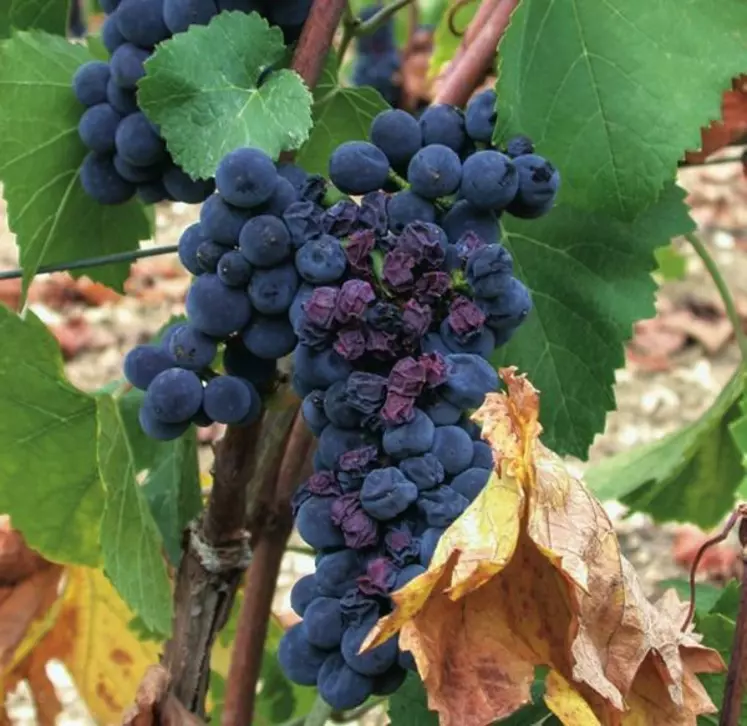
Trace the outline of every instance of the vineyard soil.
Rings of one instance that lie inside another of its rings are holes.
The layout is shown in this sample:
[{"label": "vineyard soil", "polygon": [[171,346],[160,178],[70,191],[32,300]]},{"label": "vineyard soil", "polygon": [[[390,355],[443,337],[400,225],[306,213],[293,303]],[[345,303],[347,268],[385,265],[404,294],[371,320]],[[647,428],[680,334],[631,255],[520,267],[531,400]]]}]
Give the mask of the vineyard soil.
[{"label": "vineyard soil", "polygon": [[[617,394],[618,410],[608,417],[606,433],[593,446],[590,463],[663,435],[698,417],[728,380],[739,358],[734,344],[717,345],[718,315],[705,327],[709,334],[701,338],[692,311],[708,313],[716,295],[694,255],[686,248],[689,273],[685,281],[665,283],[660,294],[661,324],[646,324],[631,347],[628,366],[618,374]],[[60,283],[63,276],[37,279],[32,288],[31,303],[35,312],[56,331],[68,353],[67,371],[73,384],[90,391],[119,376],[122,356],[132,346],[149,338],[172,315],[180,314],[188,277],[174,256],[140,261],[134,270],[127,297],[106,296],[101,305],[88,304],[97,296],[88,289],[84,300]],[[701,232],[734,291],[743,316],[747,317],[747,182],[737,163],[688,169],[680,174],[680,183],[688,190]],[[674,526],[657,527],[639,516],[617,522],[623,547],[642,575],[650,595],[654,592],[658,581],[684,574],[674,563],[672,552]],[[177,204],[159,206],[157,213],[158,244],[174,244],[182,230],[196,217],[196,209]],[[288,593],[291,582],[312,569],[312,561],[301,555],[287,554],[276,599],[276,611],[289,612]],[[66,707],[65,726],[90,724],[71,686],[60,680],[61,698]],[[16,266],[16,248],[5,221],[4,209],[0,209],[0,269]],[[29,700],[20,691],[11,697],[11,713],[17,724],[28,726],[35,723]],[[208,436],[220,433],[215,427],[202,436],[201,461],[206,472],[212,457]],[[14,286],[6,281],[0,289],[4,301],[12,302]],[[620,515],[620,506],[610,505],[610,512]],[[673,350],[667,356],[660,355],[669,344]],[[725,153],[732,157],[739,155],[732,148]]]}]

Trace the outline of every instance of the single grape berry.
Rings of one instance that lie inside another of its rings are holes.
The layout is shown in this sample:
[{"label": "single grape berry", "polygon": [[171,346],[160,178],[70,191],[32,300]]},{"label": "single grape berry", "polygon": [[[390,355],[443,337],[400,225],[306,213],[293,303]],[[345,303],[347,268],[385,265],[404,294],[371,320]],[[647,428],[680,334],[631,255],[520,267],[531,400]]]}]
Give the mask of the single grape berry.
[{"label": "single grape berry", "polygon": [[231,250],[226,252],[224,247],[224,254],[221,256],[217,266],[217,273],[220,280],[227,286],[241,288],[246,287],[251,278],[252,272],[252,266],[240,252],[236,250]]},{"label": "single grape berry", "polygon": [[107,88],[111,73],[108,63],[100,61],[91,61],[82,65],[76,70],[72,82],[73,91],[78,101],[89,108],[107,101]]},{"label": "single grape berry", "polygon": [[169,353],[158,345],[139,345],[129,351],[125,357],[123,366],[125,378],[137,389],[146,390],[156,376],[174,366],[175,362]]},{"label": "single grape berry", "polygon": [[271,158],[261,150],[250,148],[240,148],[226,155],[219,164],[216,173],[216,185],[219,192],[225,201],[237,207],[249,209],[260,205],[267,201],[272,196],[278,178],[275,166]]},{"label": "single grape berry", "polygon": [[385,184],[389,173],[389,162],[384,152],[371,143],[360,141],[350,141],[342,144],[333,152],[329,164],[329,175],[331,180],[339,190],[345,193],[362,195],[382,188]]},{"label": "single grape berry", "polygon": [[116,205],[124,203],[133,197],[136,190],[135,186],[121,177],[114,166],[112,156],[90,152],[85,158],[81,167],[80,177],[82,186],[85,192],[95,200],[104,205]]},{"label": "single grape berry", "polygon": [[422,132],[423,146],[440,145],[446,146],[458,154],[462,151],[466,141],[464,118],[463,114],[459,109],[447,104],[437,104],[427,108],[420,117],[419,122]]},{"label": "single grape berry", "polygon": [[423,145],[423,138],[421,128],[413,116],[402,110],[394,109],[381,112],[373,120],[370,131],[370,139],[373,144],[383,151],[392,167],[399,168],[404,167]]},{"label": "single grape berry", "polygon": [[434,144],[425,147],[415,154],[409,163],[407,175],[413,192],[426,199],[434,199],[452,194],[458,189],[462,176],[462,165],[459,156],[449,147],[439,144]]},{"label": "single grape berry", "polygon": [[174,361],[179,367],[197,371],[205,368],[211,364],[217,353],[217,342],[212,338],[200,332],[190,325],[186,324],[179,328],[170,336],[168,350]]},{"label": "single grape berry", "polygon": [[473,96],[468,103],[465,112],[465,126],[467,134],[474,142],[487,144],[491,142],[497,117],[497,97],[494,89],[489,89]]},{"label": "single grape berry", "polygon": [[144,63],[150,56],[150,52],[126,41],[113,52],[110,62],[111,77],[120,88],[135,90],[138,82],[145,74]]},{"label": "single grape berry", "polygon": [[197,413],[203,402],[203,387],[201,381],[194,372],[178,368],[172,368],[157,375],[148,387],[144,402],[144,407],[149,407],[156,419],[164,423],[180,423],[188,420]]},{"label": "single grape berry", "polygon": [[126,160],[136,166],[146,167],[166,160],[166,150],[165,143],[151,123],[143,113],[138,112],[128,116],[121,121],[116,132],[116,150]]},{"label": "single grape berry", "polygon": [[461,196],[476,208],[482,210],[502,211],[512,202],[516,195],[519,187],[519,176],[515,166],[508,157],[496,151],[487,150],[477,152],[466,159],[463,165],[460,190]]},{"label": "single grape berry", "polygon": [[217,422],[227,424],[235,424],[244,420],[251,410],[253,406],[252,396],[256,393],[242,379],[232,376],[217,376],[209,381],[205,389],[203,407],[205,412],[209,418]]},{"label": "single grape berry", "polygon": [[211,337],[223,338],[244,328],[249,322],[251,315],[251,304],[243,291],[225,286],[215,274],[204,274],[194,279],[187,293],[185,305],[190,322],[196,329]]},{"label": "single grape berry", "polygon": [[81,140],[89,150],[103,154],[113,152],[115,147],[115,136],[122,117],[109,103],[101,103],[87,109],[80,118],[78,129]]}]

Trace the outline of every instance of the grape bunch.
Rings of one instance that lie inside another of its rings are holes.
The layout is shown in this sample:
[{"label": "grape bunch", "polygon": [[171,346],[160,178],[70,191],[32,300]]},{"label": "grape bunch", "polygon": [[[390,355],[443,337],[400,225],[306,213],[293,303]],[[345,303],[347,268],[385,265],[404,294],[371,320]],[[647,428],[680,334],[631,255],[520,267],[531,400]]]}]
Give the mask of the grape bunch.
[{"label": "grape bunch", "polygon": [[[200,220],[186,229],[179,240],[178,253],[182,264],[195,276],[186,296],[187,322],[168,328],[160,343],[137,346],[127,354],[124,364],[125,377],[135,387],[146,392],[139,414],[141,427],[148,436],[162,441],[179,437],[192,425],[207,426],[214,422],[247,426],[258,419],[262,405],[261,395],[271,390],[276,378],[277,360],[291,353],[298,342],[289,318],[289,310],[302,284],[292,258],[311,224],[320,223],[323,211],[319,203],[327,188],[323,178],[309,175],[294,165],[276,165],[265,153],[255,149],[238,149],[223,158],[216,172],[217,193],[210,196],[202,206]],[[217,373],[212,366],[221,350],[224,374]]]},{"label": "grape bunch", "polygon": [[194,180],[172,160],[158,129],[139,109],[136,91],[138,81],[145,75],[144,64],[152,54],[156,45],[193,25],[205,25],[219,12],[233,10],[247,13],[256,11],[283,30],[287,43],[298,39],[313,0],[102,0],[101,5],[107,15],[101,31],[102,41],[111,55],[110,62],[92,61],[80,66],[71,83],[75,96],[86,108],[81,117],[78,129],[81,140],[89,151],[81,167],[81,182],[86,193],[99,203],[107,205],[123,204],[137,194],[147,205],[169,199],[194,204],[203,202],[214,190],[214,180]]},{"label": "grape bunch", "polygon": [[[375,88],[391,106],[399,105],[401,89],[394,79],[401,67],[401,56],[395,42],[394,29],[394,22],[391,18],[370,34],[359,36],[356,41],[356,54],[353,67],[352,82],[354,86],[369,86]],[[360,12],[360,21],[366,21],[383,8],[379,4],[366,7]]]},{"label": "grape bunch", "polygon": [[500,382],[488,359],[494,350],[508,341],[532,310],[528,289],[514,276],[512,256],[500,242],[499,215],[505,212],[529,219],[548,213],[558,190],[559,175],[551,164],[536,154],[528,138],[512,138],[503,152],[491,146],[497,99],[491,90],[475,97],[464,112],[449,106],[433,106],[418,121],[400,110],[385,111],[373,120],[369,142],[347,142],[336,149],[330,160],[330,180],[344,193],[363,196],[360,205],[343,199],[323,214],[321,236],[306,240],[296,254],[296,268],[311,288],[299,293],[290,314],[299,342],[294,351],[294,388],[303,397],[302,414],[318,441],[313,475],[301,485],[292,502],[297,532],[317,553],[315,573],[300,579],[291,590],[291,605],[302,621],[287,631],[279,647],[279,663],[292,682],[317,687],[323,699],[336,710],[355,708],[371,695],[389,695],[399,687],[414,664],[411,654],[399,650],[397,636],[365,654],[358,651],[376,621],[392,610],[391,594],[426,570],[442,534],[465,510],[487,484],[494,458],[469,415]]}]

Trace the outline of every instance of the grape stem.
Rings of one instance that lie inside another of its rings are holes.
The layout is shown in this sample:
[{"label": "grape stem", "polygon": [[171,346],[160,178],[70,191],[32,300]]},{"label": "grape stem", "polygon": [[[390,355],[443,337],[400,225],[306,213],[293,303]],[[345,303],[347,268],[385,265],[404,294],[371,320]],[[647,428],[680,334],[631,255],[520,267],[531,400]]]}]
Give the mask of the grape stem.
[{"label": "grape stem", "polygon": [[[465,49],[453,62],[451,67],[436,95],[433,103],[445,103],[458,106],[465,105],[474,91],[480,84],[486,72],[492,65],[499,41],[508,26],[511,15],[518,4],[518,0],[500,0],[493,11],[481,26],[477,24],[483,14],[478,12],[466,32],[462,42]],[[473,33],[473,27],[477,31],[473,40],[469,41]]]},{"label": "grape stem", "polygon": [[[135,261],[139,259],[168,254],[177,253],[178,245],[169,245],[135,250],[127,252],[76,260],[40,267],[35,274],[36,276],[58,272],[64,272]],[[22,268],[0,272],[0,280],[18,279],[22,277],[24,272]]]},{"label": "grape stem", "polygon": [[296,406],[297,412],[277,470],[264,478],[257,502],[258,506],[250,520],[254,558],[246,579],[243,599],[226,687],[222,726],[240,726],[252,723],[257,685],[260,675],[273,598],[282,560],[293,526],[290,501],[303,475],[308,472],[313,438]]},{"label": "grape stem", "polygon": [[342,21],[343,25],[343,32],[338,51],[339,60],[342,61],[352,41],[356,37],[373,33],[386,23],[401,9],[413,4],[416,0],[396,0],[385,6],[364,22],[353,13],[347,1]]},{"label": "grape stem", "polygon": [[691,232],[684,236],[701,260],[715,285],[723,302],[726,314],[732,324],[739,349],[742,357],[743,365],[747,365],[747,337],[744,332],[742,321],[737,309],[734,298],[715,260],[703,242],[696,234]]}]

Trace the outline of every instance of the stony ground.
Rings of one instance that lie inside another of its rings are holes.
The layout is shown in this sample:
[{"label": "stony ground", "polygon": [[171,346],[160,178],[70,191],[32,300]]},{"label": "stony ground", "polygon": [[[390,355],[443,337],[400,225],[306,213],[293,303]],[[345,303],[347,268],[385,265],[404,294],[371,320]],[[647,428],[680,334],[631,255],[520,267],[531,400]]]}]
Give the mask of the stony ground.
[{"label": "stony ground", "polygon": [[[695,256],[682,244],[688,265],[688,279],[661,287],[658,318],[641,326],[629,353],[629,364],[618,374],[616,391],[618,410],[609,416],[604,434],[598,437],[591,451],[591,462],[659,437],[697,418],[715,397],[733,371],[739,357],[721,314],[712,284]],[[135,343],[147,340],[172,314],[179,313],[188,280],[173,256],[140,261],[128,285],[129,296],[122,298],[90,285],[71,286],[63,276],[53,276],[34,283],[31,308],[56,332],[68,359],[67,370],[73,384],[91,390],[119,376],[123,353]],[[701,232],[735,291],[740,308],[747,318],[747,185],[739,163],[689,169],[681,174],[680,182],[690,193],[690,201]],[[683,575],[673,558],[673,526],[655,527],[645,517],[635,516],[624,520],[620,506],[610,503],[625,549],[653,594],[660,579]],[[184,205],[169,205],[158,210],[156,244],[175,244],[182,229],[194,219],[195,211]],[[91,723],[62,666],[53,665],[50,675],[58,686],[67,711],[58,723],[79,726]],[[276,606],[279,613],[288,609],[287,592],[294,579],[314,568],[312,559],[299,555],[287,555],[279,583]],[[0,217],[0,267],[14,267],[17,259],[14,242],[3,213]],[[36,723],[28,696],[21,689],[11,697],[13,722],[27,726]],[[18,290],[10,283],[0,286],[0,298],[11,305]],[[212,457],[207,442],[202,448],[201,463],[206,471]],[[583,471],[585,464],[573,461],[571,465]],[[733,148],[728,156],[739,155]]]}]

